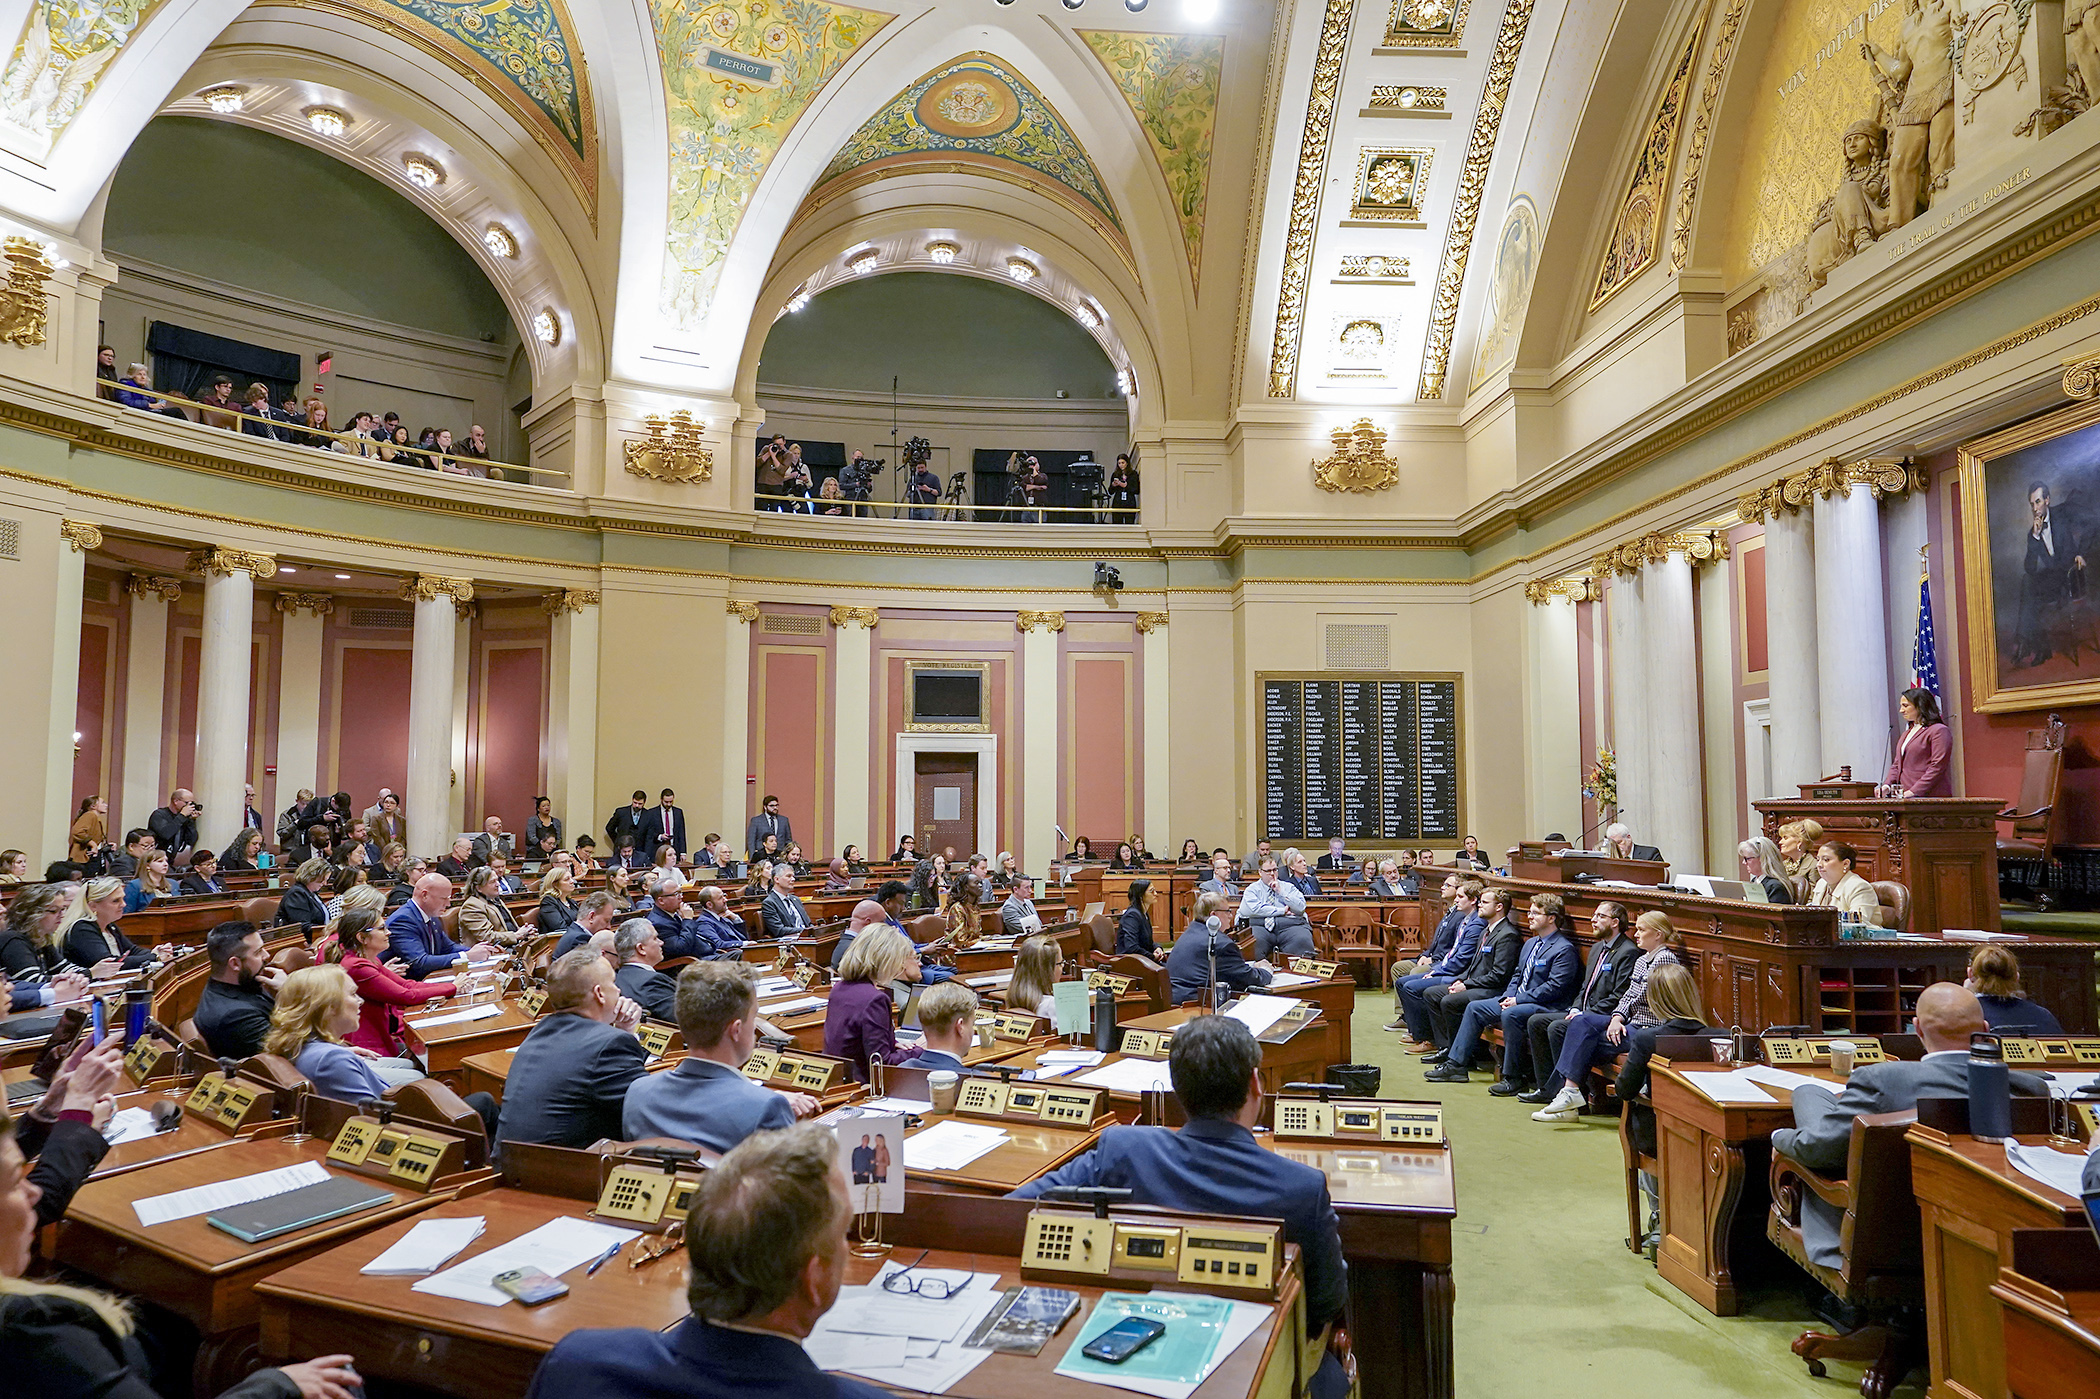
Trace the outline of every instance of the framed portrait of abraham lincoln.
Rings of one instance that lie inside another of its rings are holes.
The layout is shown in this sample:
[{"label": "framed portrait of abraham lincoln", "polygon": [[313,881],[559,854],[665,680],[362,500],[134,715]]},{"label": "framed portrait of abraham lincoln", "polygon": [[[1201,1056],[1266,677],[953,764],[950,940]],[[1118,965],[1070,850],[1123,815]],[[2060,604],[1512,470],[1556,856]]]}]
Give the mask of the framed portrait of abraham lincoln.
[{"label": "framed portrait of abraham lincoln", "polygon": [[2100,701],[2100,400],[2051,412],[1962,445],[1959,453],[1962,527],[1974,708],[1983,711],[2016,711]]}]

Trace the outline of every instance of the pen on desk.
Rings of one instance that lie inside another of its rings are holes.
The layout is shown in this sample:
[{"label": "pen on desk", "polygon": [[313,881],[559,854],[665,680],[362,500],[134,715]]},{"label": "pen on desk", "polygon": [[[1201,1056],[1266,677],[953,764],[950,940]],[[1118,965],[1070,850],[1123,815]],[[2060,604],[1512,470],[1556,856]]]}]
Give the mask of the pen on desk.
[{"label": "pen on desk", "polygon": [[627,1241],[623,1240],[610,1246],[590,1264],[587,1270],[587,1276],[593,1275],[606,1263],[616,1256]]}]

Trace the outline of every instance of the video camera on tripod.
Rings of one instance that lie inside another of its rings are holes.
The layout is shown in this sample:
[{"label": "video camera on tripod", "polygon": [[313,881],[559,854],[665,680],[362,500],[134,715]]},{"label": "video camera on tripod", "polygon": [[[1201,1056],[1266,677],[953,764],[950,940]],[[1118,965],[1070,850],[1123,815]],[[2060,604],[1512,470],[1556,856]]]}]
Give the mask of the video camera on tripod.
[{"label": "video camera on tripod", "polygon": [[841,469],[839,479],[841,493],[847,500],[863,502],[870,500],[874,480],[886,467],[886,460],[856,456]]}]

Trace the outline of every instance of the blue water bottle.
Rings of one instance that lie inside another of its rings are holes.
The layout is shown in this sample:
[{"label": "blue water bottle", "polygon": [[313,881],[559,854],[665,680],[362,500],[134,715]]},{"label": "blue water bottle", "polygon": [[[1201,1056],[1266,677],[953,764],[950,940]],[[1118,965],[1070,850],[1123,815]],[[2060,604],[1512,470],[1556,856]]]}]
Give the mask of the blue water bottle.
[{"label": "blue water bottle", "polygon": [[1987,1033],[1972,1034],[1967,1071],[1970,1135],[1980,1142],[2002,1143],[2011,1136],[2011,1118],[2009,1073],[1998,1037]]},{"label": "blue water bottle", "polygon": [[133,987],[126,992],[125,1005],[125,1041],[127,1049],[144,1041],[149,1020],[151,991],[143,987]]}]

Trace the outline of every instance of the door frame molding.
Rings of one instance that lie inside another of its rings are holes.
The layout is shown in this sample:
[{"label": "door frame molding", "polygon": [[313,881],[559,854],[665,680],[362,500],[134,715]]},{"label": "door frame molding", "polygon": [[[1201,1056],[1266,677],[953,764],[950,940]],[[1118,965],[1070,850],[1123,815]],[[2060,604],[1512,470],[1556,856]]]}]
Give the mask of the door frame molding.
[{"label": "door frame molding", "polygon": [[996,801],[990,799],[992,780],[997,771],[998,737],[992,733],[899,733],[895,735],[895,823],[892,831],[916,830],[917,776],[914,759],[920,753],[960,753],[973,755],[977,762],[977,851],[994,858],[998,850]]}]

